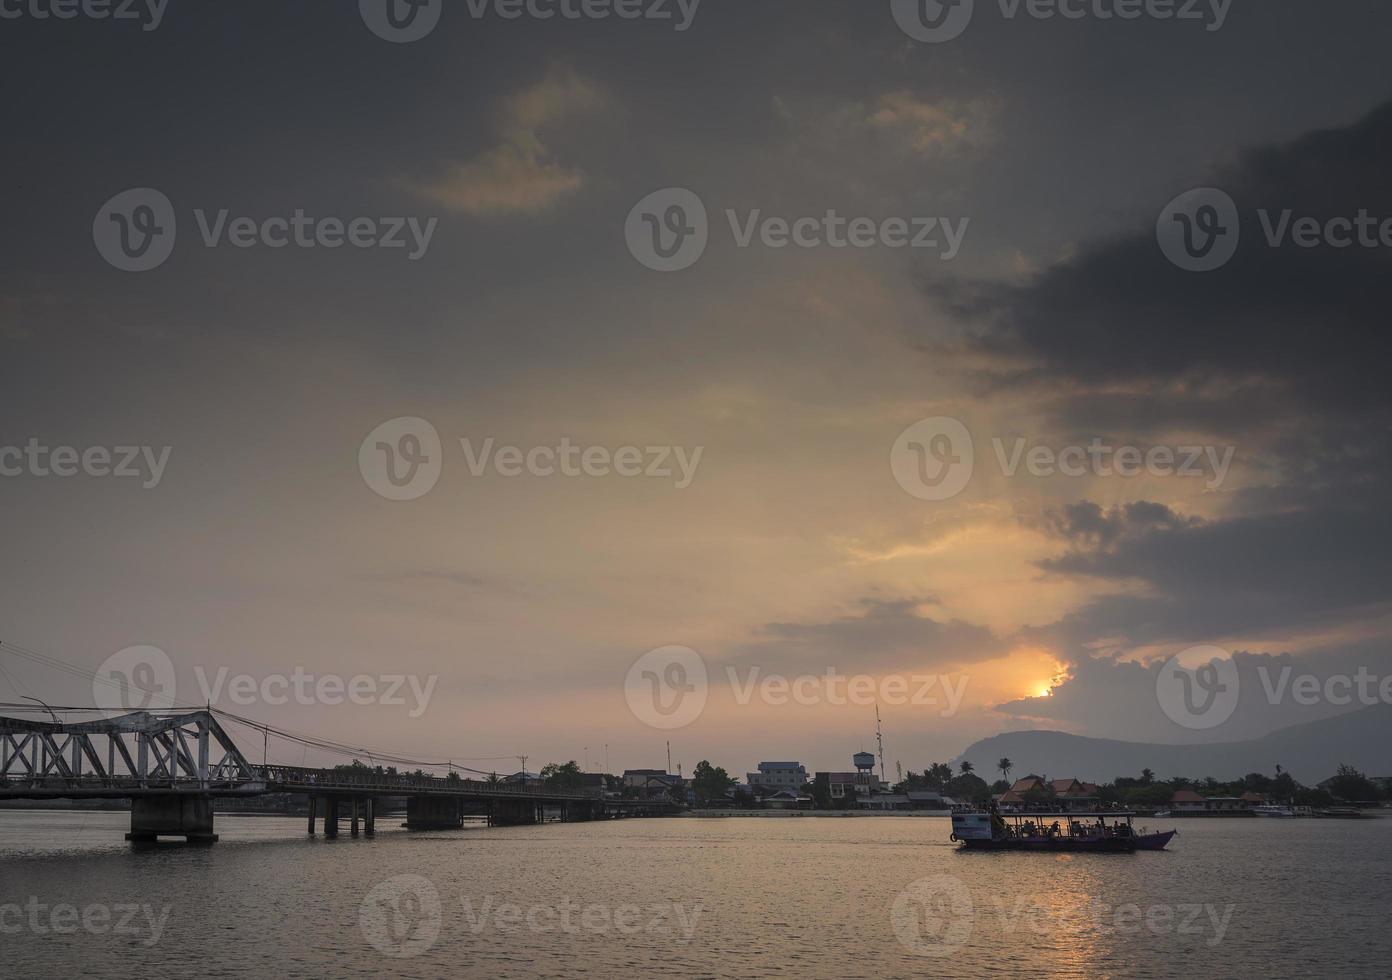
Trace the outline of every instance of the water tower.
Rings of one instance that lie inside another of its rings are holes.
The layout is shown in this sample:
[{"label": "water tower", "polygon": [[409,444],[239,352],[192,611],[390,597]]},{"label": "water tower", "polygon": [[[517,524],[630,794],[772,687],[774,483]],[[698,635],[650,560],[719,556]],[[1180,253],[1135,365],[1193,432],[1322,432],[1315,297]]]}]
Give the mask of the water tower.
[{"label": "water tower", "polygon": [[857,771],[856,782],[859,791],[863,794],[867,794],[873,791],[874,785],[874,778],[873,773],[877,758],[871,753],[862,750],[853,756],[853,763]]}]

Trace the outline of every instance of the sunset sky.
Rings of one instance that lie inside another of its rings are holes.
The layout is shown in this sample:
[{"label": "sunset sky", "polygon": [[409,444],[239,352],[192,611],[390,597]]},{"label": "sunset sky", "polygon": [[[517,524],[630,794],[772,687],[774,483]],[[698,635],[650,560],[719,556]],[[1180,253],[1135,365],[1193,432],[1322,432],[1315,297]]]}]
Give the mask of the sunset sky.
[{"label": "sunset sky", "polygon": [[[1027,727],[1163,742],[1242,739],[1349,708],[1267,703],[1255,669],[1390,674],[1389,249],[1267,248],[1255,210],[1391,218],[1392,92],[1385,52],[1392,11],[1385,3],[1236,0],[1220,31],[1187,22],[1010,19],[982,0],[966,33],[944,44],[913,41],[874,0],[703,0],[685,31],[666,21],[473,19],[461,2],[422,40],[390,44],[367,29],[354,3],[170,3],[155,31],[122,22],[4,20],[6,234],[0,237],[0,445],[171,447],[159,485],[91,476],[0,476],[0,638],[95,671],[116,650],[148,643],[173,658],[181,704],[201,701],[196,672],[439,675],[428,709],[415,719],[399,706],[223,705],[243,716],[352,743],[498,770],[573,758],[620,769],[708,759],[740,775],[764,758],[841,770],[875,739],[873,706],[738,704],[725,673],[940,675],[968,679],[960,709],[882,703],[887,764],[918,770],[984,736]],[[232,215],[436,218],[428,249],[204,246],[194,211]],[[725,211],[766,216],[968,219],[955,259],[932,249],[739,246]],[[460,439],[473,445],[702,448],[689,487],[672,478],[472,474]],[[1233,447],[1221,482],[1206,457],[1199,475],[1006,476],[996,456],[1034,446]],[[1241,708],[1217,730],[1191,731],[1170,721],[1155,700],[1158,665],[1197,644],[1235,653],[1244,682]],[[1232,195],[1243,215],[1242,243],[1232,263],[1210,274],[1178,270],[1156,244],[1157,217],[1182,192],[1211,185]],[[713,676],[705,713],[673,732],[648,727],[629,710],[623,682],[640,655],[670,644],[698,650]],[[170,260],[145,273],[117,270],[93,246],[93,218],[116,193],[148,186],[174,203],[179,235]],[[401,416],[428,419],[444,442],[439,482],[416,500],[385,500],[359,472],[359,448],[376,426]],[[657,273],[629,254],[624,221],[646,194],[686,187],[709,212],[709,245],[690,269]],[[895,480],[890,451],[908,426],[937,416],[961,420],[976,447],[972,481],[949,500],[918,500]],[[91,682],[0,653],[0,699],[91,704]]]}]

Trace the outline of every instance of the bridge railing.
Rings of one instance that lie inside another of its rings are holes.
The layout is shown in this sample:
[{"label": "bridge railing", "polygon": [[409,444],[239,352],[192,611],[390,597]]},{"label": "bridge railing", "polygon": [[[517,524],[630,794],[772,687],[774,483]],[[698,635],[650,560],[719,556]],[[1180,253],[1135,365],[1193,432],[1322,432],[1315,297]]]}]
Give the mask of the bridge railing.
[{"label": "bridge railing", "polygon": [[271,788],[295,787],[294,791],[338,789],[390,793],[428,792],[442,794],[510,796],[533,798],[591,800],[602,799],[602,791],[583,789],[557,789],[545,786],[399,773],[394,774],[375,769],[315,769],[285,766],[252,766]]}]

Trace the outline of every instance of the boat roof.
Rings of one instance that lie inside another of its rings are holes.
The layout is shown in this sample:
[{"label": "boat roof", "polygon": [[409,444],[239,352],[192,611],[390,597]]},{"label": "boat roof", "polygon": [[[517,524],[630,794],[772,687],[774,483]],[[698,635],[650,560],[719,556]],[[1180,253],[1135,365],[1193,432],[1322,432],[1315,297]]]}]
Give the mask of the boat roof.
[{"label": "boat roof", "polygon": [[1134,811],[1115,810],[1095,811],[1021,811],[1011,810],[999,812],[1002,817],[1033,817],[1072,818],[1087,817],[1128,817],[1136,815]]}]

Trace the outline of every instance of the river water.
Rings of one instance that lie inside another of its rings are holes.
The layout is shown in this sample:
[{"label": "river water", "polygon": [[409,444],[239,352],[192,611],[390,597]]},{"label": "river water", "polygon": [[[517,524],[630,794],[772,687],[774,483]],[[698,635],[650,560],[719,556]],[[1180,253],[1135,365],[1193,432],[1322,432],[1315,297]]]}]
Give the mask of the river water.
[{"label": "river water", "polygon": [[302,819],[218,815],[216,846],[133,849],[123,841],[126,814],[0,811],[0,975],[25,978],[122,977],[627,977],[631,976],[876,978],[930,975],[1140,977],[1245,976],[1386,976],[1392,885],[1392,819],[1148,821],[1182,830],[1167,853],[1070,856],[962,853],[948,841],[949,823],[940,817],[677,818],[415,833],[379,825],[377,839],[306,839]]}]

